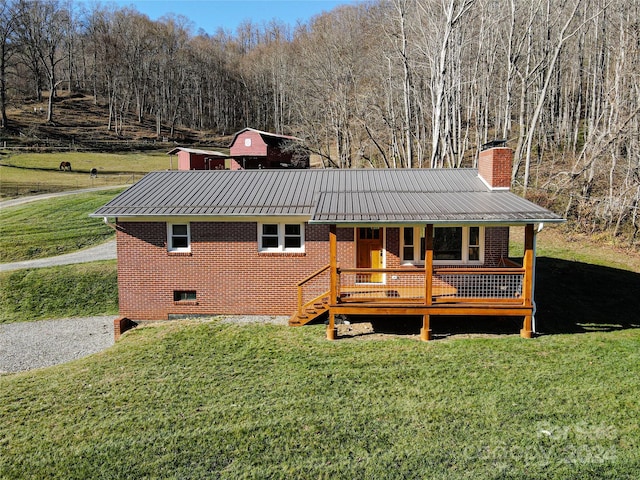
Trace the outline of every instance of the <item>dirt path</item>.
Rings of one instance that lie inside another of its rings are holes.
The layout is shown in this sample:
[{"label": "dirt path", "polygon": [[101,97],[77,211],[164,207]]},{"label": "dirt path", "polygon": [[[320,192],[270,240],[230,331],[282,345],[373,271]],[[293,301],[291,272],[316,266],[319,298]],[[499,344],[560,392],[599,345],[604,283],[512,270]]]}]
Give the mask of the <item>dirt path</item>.
[{"label": "dirt path", "polygon": [[17,262],[0,264],[0,272],[32,268],[38,268],[91,262],[96,261],[116,259],[116,241],[112,240],[102,244],[71,253],[58,256]]}]

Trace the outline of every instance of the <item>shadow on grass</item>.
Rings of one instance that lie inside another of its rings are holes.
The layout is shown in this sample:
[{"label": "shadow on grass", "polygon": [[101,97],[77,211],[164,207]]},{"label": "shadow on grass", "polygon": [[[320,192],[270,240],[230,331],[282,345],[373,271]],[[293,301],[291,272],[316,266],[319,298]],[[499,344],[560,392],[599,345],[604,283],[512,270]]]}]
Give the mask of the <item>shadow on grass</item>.
[{"label": "shadow on grass", "polygon": [[[537,304],[536,323],[537,332],[543,334],[580,333],[598,331],[612,331],[640,327],[640,274],[628,271],[607,267],[539,256],[537,263],[535,299]],[[433,339],[445,338],[451,335],[517,335],[522,327],[522,317],[432,317],[430,323]],[[418,335],[422,324],[422,318],[414,316],[391,317],[375,316],[349,316],[351,322],[371,322],[374,332],[382,334]]]},{"label": "shadow on grass", "polygon": [[537,306],[537,330],[543,333],[580,333],[592,331],[610,331],[640,327],[640,274],[624,270],[540,256],[537,260],[536,287],[535,297]]}]

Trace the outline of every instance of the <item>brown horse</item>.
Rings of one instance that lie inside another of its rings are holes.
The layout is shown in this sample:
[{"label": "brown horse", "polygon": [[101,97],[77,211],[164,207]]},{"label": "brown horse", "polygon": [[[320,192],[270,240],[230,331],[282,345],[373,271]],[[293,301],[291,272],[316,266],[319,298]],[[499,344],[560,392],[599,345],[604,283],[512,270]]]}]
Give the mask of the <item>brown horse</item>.
[{"label": "brown horse", "polygon": [[67,161],[62,161],[59,166],[59,170],[64,171],[71,171],[71,163]]}]

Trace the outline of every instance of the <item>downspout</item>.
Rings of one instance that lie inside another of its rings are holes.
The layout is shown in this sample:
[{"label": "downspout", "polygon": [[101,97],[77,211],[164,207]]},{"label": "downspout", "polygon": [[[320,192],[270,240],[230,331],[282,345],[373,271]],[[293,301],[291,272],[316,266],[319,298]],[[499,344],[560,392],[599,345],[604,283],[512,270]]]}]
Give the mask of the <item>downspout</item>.
[{"label": "downspout", "polygon": [[[109,217],[105,216],[103,219],[104,224],[111,228],[115,231],[118,231],[118,228],[117,223],[113,223],[109,222]],[[114,218],[115,222],[117,222],[117,218]]]},{"label": "downspout", "polygon": [[537,229],[534,230],[533,241],[533,257],[532,266],[533,270],[532,277],[532,293],[531,291],[533,308],[532,313],[532,330],[533,334],[536,334],[536,323],[535,316],[537,308],[535,300],[536,269],[537,257],[537,234],[541,232],[544,226],[544,223],[540,223]]}]

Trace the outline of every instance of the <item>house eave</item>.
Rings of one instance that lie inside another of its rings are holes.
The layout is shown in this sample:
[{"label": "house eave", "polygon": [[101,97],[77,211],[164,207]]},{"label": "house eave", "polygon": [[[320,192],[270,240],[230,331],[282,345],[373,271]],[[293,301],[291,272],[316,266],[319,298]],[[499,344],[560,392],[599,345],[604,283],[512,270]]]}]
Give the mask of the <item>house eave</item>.
[{"label": "house eave", "polygon": [[529,224],[556,224],[563,223],[567,220],[561,218],[536,218],[502,219],[471,218],[463,219],[435,219],[431,218],[419,219],[414,218],[390,219],[350,219],[346,220],[330,219],[324,219],[320,220],[311,218],[310,215],[277,213],[259,214],[216,215],[208,214],[151,214],[135,215],[112,213],[96,213],[88,215],[93,218],[108,218],[128,222],[143,222],[174,221],[178,219],[185,221],[210,222],[264,222],[270,219],[286,219],[298,222],[306,222],[312,225],[337,225],[341,227],[376,226],[382,227],[407,226],[421,226],[427,224],[442,226],[523,226]]},{"label": "house eave", "polygon": [[428,224],[443,226],[524,226],[530,224],[548,224],[552,223],[557,224],[564,223],[566,220],[562,218],[531,218],[509,219],[482,219],[478,218],[474,219],[404,219],[392,220],[388,219],[380,220],[357,220],[351,219],[347,220],[327,219],[320,220],[310,219],[309,224],[328,225],[336,225],[344,227],[368,225],[383,226],[421,226]]}]

